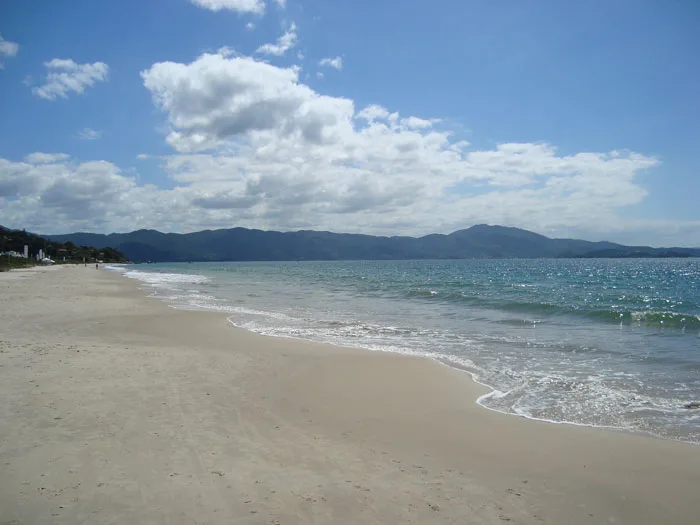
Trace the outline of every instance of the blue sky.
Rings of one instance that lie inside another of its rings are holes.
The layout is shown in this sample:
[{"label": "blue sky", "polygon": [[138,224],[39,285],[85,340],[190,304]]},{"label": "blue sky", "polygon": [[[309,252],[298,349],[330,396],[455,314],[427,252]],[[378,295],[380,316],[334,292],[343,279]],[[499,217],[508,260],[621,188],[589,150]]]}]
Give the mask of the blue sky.
[{"label": "blue sky", "polygon": [[479,223],[512,225],[551,235],[662,245],[700,245],[700,179],[695,158],[700,137],[699,3],[647,1],[542,2],[317,1],[267,0],[31,1],[5,0],[0,7],[0,223],[46,233],[131,231],[143,227],[175,232],[238,226],[290,230],[306,228],[384,234],[444,233]]}]

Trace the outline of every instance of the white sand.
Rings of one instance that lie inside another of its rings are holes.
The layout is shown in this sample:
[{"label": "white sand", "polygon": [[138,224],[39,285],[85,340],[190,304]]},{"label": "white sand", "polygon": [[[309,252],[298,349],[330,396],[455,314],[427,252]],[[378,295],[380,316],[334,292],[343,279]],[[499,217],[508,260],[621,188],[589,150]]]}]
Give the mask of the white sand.
[{"label": "white sand", "polygon": [[114,274],[81,266],[0,273],[0,523],[131,524],[165,523],[340,524],[405,523],[700,524],[700,447],[618,432],[534,422],[485,410],[473,402],[483,390],[465,374],[427,360],[259,336],[229,327],[221,314],[177,311],[139,291],[136,283]]}]

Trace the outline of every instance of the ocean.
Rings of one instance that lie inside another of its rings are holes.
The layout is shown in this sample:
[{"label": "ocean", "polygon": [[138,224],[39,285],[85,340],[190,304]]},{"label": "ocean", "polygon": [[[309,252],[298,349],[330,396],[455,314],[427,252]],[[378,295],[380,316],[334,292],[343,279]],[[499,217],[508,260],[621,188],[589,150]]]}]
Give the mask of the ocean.
[{"label": "ocean", "polygon": [[268,336],[291,337],[380,351],[425,356],[470,373],[478,381],[491,389],[477,401],[486,408],[538,420],[636,431],[700,444],[700,411],[684,408],[688,403],[700,401],[700,259],[541,259],[521,260],[269,262],[175,263],[107,267],[142,282],[156,297],[182,309],[200,309],[226,312],[230,324]]}]

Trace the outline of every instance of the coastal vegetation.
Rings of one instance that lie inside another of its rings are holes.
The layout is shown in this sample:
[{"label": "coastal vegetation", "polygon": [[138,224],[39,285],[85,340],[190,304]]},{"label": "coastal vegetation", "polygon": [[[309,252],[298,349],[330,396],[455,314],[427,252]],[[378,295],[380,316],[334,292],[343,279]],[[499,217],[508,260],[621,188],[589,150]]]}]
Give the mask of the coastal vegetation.
[{"label": "coastal vegetation", "polygon": [[[49,239],[21,230],[14,230],[0,226],[0,255],[0,271],[31,266],[37,264],[36,254],[41,250],[44,255],[59,264],[66,263],[76,263],[102,261],[108,263],[126,262],[127,260],[123,253],[106,245],[98,247],[85,245],[77,245],[70,241],[63,242]],[[28,247],[29,258],[23,257],[25,245]]]}]

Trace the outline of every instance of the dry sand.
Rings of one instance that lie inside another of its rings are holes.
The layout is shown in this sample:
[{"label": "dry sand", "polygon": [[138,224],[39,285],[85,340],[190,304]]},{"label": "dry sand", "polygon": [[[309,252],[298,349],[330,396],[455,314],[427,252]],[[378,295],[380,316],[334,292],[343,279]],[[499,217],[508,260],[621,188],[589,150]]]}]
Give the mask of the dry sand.
[{"label": "dry sand", "polygon": [[114,274],[80,266],[0,273],[0,523],[191,524],[401,524],[405,523],[700,524],[700,447],[618,432],[534,422],[485,410],[473,402],[483,390],[464,373],[427,360],[261,336],[229,327],[223,314],[177,311],[139,291],[136,283]]}]

